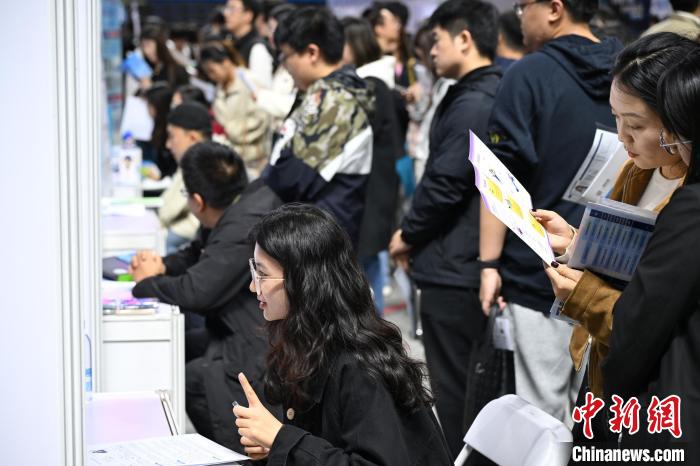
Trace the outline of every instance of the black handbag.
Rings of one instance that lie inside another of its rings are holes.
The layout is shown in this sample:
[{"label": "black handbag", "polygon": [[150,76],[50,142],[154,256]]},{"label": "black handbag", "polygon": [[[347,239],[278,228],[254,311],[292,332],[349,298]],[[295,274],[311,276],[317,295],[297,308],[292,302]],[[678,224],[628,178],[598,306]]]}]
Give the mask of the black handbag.
[{"label": "black handbag", "polygon": [[481,339],[474,343],[469,359],[467,378],[464,419],[465,427],[464,432],[467,431],[482,408],[489,402],[506,394],[515,393],[515,381],[513,351],[498,349],[494,346],[493,334],[496,318],[502,315],[502,311],[495,305],[490,312],[486,330]]}]

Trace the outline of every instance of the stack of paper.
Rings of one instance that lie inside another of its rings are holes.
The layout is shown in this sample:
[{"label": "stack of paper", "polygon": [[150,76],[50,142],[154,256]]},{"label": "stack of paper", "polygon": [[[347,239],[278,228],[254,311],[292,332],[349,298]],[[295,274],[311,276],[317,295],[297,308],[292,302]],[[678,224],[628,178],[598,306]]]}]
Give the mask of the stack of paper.
[{"label": "stack of paper", "polygon": [[251,459],[213,442],[197,434],[182,435],[150,438],[132,441],[89,446],[87,453],[87,465],[92,466],[191,466],[228,464]]}]

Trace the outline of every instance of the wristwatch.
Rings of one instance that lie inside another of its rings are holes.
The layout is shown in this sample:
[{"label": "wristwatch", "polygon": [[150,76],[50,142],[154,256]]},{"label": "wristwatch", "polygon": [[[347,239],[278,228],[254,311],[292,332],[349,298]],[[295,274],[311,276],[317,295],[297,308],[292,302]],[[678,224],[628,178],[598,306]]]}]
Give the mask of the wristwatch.
[{"label": "wristwatch", "polygon": [[483,261],[479,258],[477,258],[477,262],[479,266],[480,270],[487,269],[499,269],[500,267],[500,260],[498,259],[491,260],[487,261]]}]

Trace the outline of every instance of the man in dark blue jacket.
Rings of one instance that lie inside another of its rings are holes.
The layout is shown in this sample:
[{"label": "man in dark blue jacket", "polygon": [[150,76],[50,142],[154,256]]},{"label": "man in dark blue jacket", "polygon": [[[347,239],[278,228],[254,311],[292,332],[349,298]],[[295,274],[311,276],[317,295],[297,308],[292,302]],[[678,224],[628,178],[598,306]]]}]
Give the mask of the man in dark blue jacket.
[{"label": "man in dark blue jacket", "polygon": [[[562,196],[584,160],[592,144],[597,125],[615,127],[608,100],[611,81],[610,70],[621,45],[613,39],[600,40],[592,34],[587,24],[597,9],[597,0],[553,0],[545,2],[536,0],[516,5],[526,48],[535,51],[511,66],[501,83],[489,124],[491,149],[530,193],[535,208],[555,210],[574,226],[580,223],[584,207],[562,200]],[[571,326],[547,316],[554,299],[550,284],[542,269],[542,260],[482,206],[480,238],[481,278],[480,297],[484,313],[488,313],[491,305],[497,302],[503,307],[506,300],[506,316],[511,320],[515,341],[516,393],[559,419],[570,423],[572,407],[583,375],[575,372],[568,351]]]},{"label": "man in dark blue jacket", "polygon": [[430,19],[436,44],[431,51],[438,75],[458,80],[449,90],[436,111],[430,133],[430,151],[423,177],[416,190],[411,209],[404,218],[401,226],[392,239],[390,250],[395,259],[405,263],[410,255],[412,276],[421,290],[421,314],[427,362],[439,417],[448,443],[455,457],[459,452],[466,428],[463,421],[468,361],[472,343],[482,335],[485,322],[478,299],[479,271],[477,261],[478,249],[479,196],[474,181],[474,172],[468,160],[469,146],[468,133],[470,129],[483,138],[486,134],[486,126],[501,75],[500,68],[492,64],[497,43],[497,26],[498,12],[494,6],[478,0],[449,0],[438,8]]}]

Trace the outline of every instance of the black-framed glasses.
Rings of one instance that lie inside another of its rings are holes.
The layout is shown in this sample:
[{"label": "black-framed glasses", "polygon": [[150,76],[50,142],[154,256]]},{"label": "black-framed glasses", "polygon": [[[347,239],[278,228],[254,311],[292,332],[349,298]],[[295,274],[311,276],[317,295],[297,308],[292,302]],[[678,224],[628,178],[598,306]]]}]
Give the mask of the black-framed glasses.
[{"label": "black-framed glasses", "polygon": [[669,155],[676,155],[677,153],[673,148],[678,145],[690,144],[692,141],[688,140],[678,141],[680,142],[669,143],[665,142],[664,133],[663,129],[661,129],[659,137],[659,146],[665,150]]},{"label": "black-framed glasses", "polygon": [[180,192],[183,197],[187,198],[189,197],[189,193],[187,189],[183,187],[183,188],[180,189]]},{"label": "black-framed glasses", "polygon": [[532,5],[538,3],[548,2],[550,0],[531,0],[533,1],[523,2],[516,2],[513,6],[513,10],[518,17],[520,18],[523,14],[524,10],[527,6]]}]

